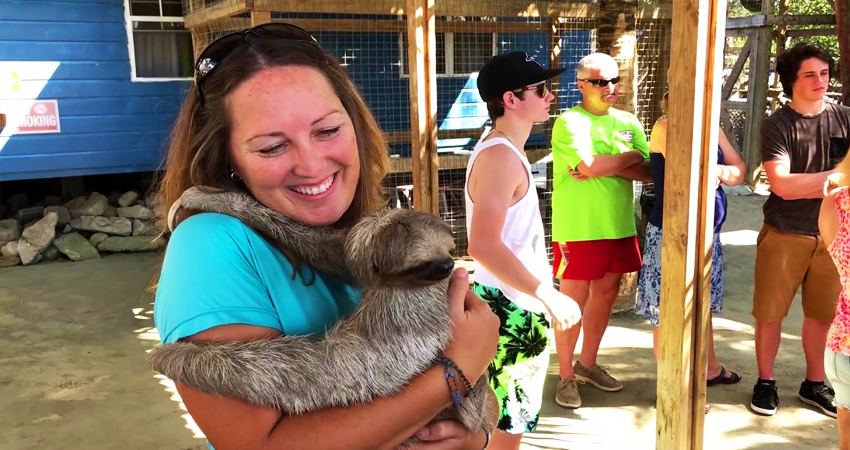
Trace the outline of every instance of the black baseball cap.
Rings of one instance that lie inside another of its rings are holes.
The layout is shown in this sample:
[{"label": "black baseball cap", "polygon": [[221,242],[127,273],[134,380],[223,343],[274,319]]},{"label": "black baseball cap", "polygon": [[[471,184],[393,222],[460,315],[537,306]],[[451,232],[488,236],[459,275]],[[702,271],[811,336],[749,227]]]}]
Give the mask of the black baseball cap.
[{"label": "black baseball cap", "polygon": [[480,69],[477,82],[479,93],[482,99],[487,102],[500,98],[505,92],[517,90],[523,87],[539,83],[559,75],[566,70],[565,68],[547,69],[543,68],[533,57],[522,51],[515,51],[494,56]]}]

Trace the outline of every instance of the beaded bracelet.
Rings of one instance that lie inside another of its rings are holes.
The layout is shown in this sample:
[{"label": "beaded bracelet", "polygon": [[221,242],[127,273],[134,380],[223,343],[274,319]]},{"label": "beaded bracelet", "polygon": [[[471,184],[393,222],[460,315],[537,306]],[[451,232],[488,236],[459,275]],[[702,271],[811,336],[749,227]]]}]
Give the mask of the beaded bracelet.
[{"label": "beaded bracelet", "polygon": [[453,402],[455,409],[459,409],[462,403],[462,398],[459,391],[458,387],[457,382],[454,375],[449,367],[443,364],[441,364],[443,368],[445,377],[450,394],[452,396]]},{"label": "beaded bracelet", "polygon": [[468,379],[454,361],[442,355],[439,360],[440,364],[443,366],[444,370],[452,369],[456,370],[463,383],[467,390],[466,397],[467,397],[473,393],[473,387]]}]

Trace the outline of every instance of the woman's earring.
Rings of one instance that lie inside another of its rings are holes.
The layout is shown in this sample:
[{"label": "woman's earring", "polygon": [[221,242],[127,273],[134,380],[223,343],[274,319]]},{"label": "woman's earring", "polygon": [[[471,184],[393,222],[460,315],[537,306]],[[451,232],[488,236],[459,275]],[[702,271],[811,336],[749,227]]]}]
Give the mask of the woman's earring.
[{"label": "woman's earring", "polygon": [[230,172],[230,177],[233,182],[241,182],[242,180],[240,177],[236,175],[234,170],[232,168]]}]

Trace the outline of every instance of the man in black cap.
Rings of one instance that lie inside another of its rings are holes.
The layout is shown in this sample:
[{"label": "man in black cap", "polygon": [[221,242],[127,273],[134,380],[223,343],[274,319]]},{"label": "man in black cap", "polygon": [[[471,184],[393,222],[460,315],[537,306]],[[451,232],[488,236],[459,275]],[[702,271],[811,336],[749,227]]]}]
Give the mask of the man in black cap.
[{"label": "man in black cap", "polygon": [[534,123],[548,121],[550,104],[555,97],[547,90],[546,81],[561,74],[565,69],[545,69],[525,52],[513,52],[492,57],[478,73],[478,90],[487,107],[493,128],[476,145],[468,163],[465,188],[467,227],[469,231],[469,254],[475,261],[473,290],[484,299],[501,319],[499,349],[495,360],[490,367],[489,382],[499,400],[501,412],[496,431],[492,435],[493,448],[518,450],[523,433],[535,431],[539,415],[544,381],[549,363],[548,340],[549,315],[556,325],[566,329],[580,321],[581,313],[577,303],[553,287],[545,244],[543,224],[532,174],[524,148]]}]

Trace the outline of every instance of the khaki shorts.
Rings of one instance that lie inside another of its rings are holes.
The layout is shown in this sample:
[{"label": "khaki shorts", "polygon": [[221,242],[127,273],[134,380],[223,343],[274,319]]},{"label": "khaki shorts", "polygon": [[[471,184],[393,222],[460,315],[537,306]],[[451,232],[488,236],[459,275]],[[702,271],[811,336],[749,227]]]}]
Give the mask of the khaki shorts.
[{"label": "khaki shorts", "polygon": [[798,288],[802,285],[802,301],[804,317],[813,319],[823,323],[831,323],[835,314],[839,295],[842,288],[838,272],[820,236],[812,236],[783,232],[768,224],[764,224],[757,238],[757,249],[754,272],[754,291],[752,315],[756,320],[769,322],[782,320],[787,315]]}]

